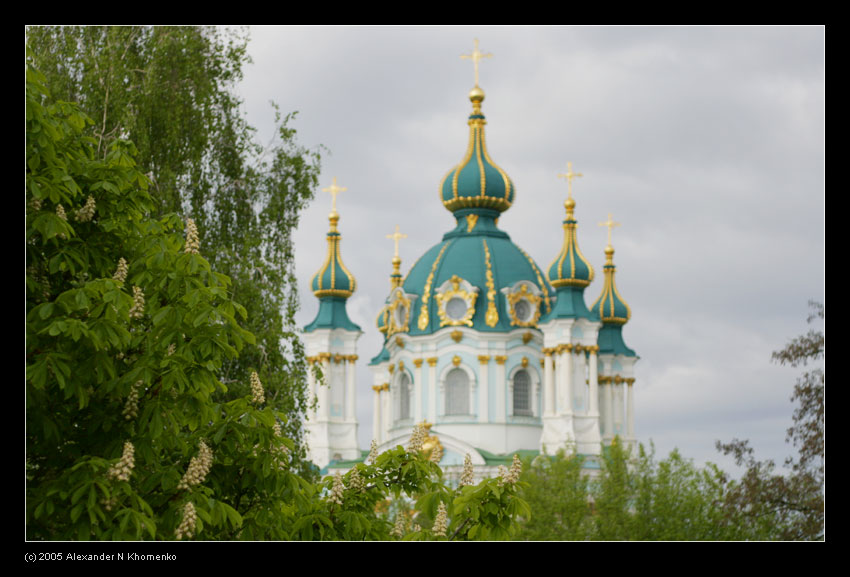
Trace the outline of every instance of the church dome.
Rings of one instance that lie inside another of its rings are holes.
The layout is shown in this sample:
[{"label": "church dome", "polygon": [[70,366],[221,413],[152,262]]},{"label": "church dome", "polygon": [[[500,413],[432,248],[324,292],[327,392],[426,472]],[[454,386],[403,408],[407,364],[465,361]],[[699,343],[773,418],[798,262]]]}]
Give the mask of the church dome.
[{"label": "church dome", "polygon": [[413,336],[432,333],[445,327],[464,326],[485,332],[506,332],[517,328],[536,326],[540,317],[551,310],[553,290],[545,280],[543,273],[531,257],[512,242],[507,233],[498,229],[494,221],[499,213],[494,210],[467,210],[456,212],[457,228],[444,235],[443,240],[425,253],[413,266],[402,285],[405,293],[418,295],[413,304],[408,333]]},{"label": "church dome", "polygon": [[328,251],[325,261],[320,269],[314,276],[311,282],[311,289],[317,298],[332,297],[348,298],[356,291],[356,280],[343,263],[340,253],[340,246],[341,236],[336,227],[340,216],[334,211],[330,216],[331,230],[327,233]]},{"label": "church dome", "polygon": [[582,254],[579,248],[576,234],[577,222],[574,216],[575,201],[569,197],[565,203],[567,211],[567,218],[563,221],[564,235],[564,241],[560,252],[550,265],[548,271],[548,277],[553,286],[558,287],[568,286],[579,287],[587,287],[592,281],[594,277],[593,267]]},{"label": "church dome", "polygon": [[484,130],[486,121],[481,109],[481,104],[484,99],[484,92],[477,85],[470,93],[470,99],[473,104],[473,111],[468,120],[469,130],[469,144],[463,160],[446,174],[440,185],[441,198],[444,206],[451,212],[473,208],[484,208],[502,212],[510,208],[515,196],[515,187],[506,173],[490,158],[486,145]]}]

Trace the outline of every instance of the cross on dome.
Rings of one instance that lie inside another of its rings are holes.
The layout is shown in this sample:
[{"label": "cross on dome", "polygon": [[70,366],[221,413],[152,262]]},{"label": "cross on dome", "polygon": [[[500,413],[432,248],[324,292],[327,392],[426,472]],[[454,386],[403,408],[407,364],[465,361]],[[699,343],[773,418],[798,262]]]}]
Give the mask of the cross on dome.
[{"label": "cross on dome", "polygon": [[479,41],[477,38],[473,40],[475,48],[471,54],[462,54],[461,59],[471,59],[474,65],[475,79],[475,86],[478,87],[479,81],[479,64],[482,58],[491,58],[493,53],[482,53],[479,49]]}]

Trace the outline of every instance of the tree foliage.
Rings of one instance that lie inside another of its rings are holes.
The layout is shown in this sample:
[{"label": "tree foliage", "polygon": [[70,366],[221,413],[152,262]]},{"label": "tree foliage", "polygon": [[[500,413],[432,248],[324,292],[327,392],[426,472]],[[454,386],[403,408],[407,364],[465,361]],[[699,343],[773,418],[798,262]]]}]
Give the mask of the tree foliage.
[{"label": "tree foliage", "polygon": [[283,425],[287,436],[296,440],[296,453],[303,457],[301,419],[306,403],[306,365],[300,341],[296,337],[295,314],[298,304],[291,233],[296,227],[301,210],[312,198],[319,174],[319,153],[298,146],[292,115],[281,116],[275,109],[277,128],[275,141],[260,147],[243,116],[236,86],[248,61],[246,36],[242,31],[209,27],[32,27],[26,30],[35,65],[44,75],[44,85],[57,100],[76,102],[91,120],[83,131],[93,139],[91,154],[103,160],[110,152],[114,143],[127,139],[134,143],[140,171],[149,177],[152,214],[161,216],[173,213],[193,219],[200,233],[200,251],[213,270],[229,276],[228,294],[245,308],[248,317],[242,324],[255,335],[255,342],[246,343],[240,355],[222,359],[218,378],[228,386],[229,393],[215,393],[223,401],[246,394],[250,373],[257,370],[274,407],[290,416]]},{"label": "tree foliage", "polygon": [[[787,438],[798,450],[798,455],[787,459],[785,465],[790,468],[789,474],[778,474],[776,464],[771,460],[759,461],[747,441],[736,439],[729,443],[716,442],[718,450],[735,458],[737,464],[745,468],[741,483],[728,495],[727,506],[752,519],[769,519],[776,528],[775,538],[786,540],[819,540],[824,538],[825,426],[825,371],[821,368],[815,368],[798,378],[791,399],[796,405],[793,415],[793,425],[787,430]],[[825,352],[825,337],[822,331],[809,330],[806,334],[795,338],[784,348],[773,353],[773,360],[794,367],[805,366],[823,359]],[[810,323],[817,319],[824,320],[824,305],[810,301],[812,312],[808,319]]]},{"label": "tree foliage", "polygon": [[[132,142],[114,138],[104,153],[87,130],[94,122],[74,104],[52,101],[43,78],[27,58],[26,95],[26,318],[26,532],[32,540],[311,539],[315,540],[452,539],[497,539],[511,536],[516,516],[528,514],[527,506],[516,496],[516,480],[495,479],[453,490],[442,483],[440,469],[415,448],[398,447],[357,466],[344,476],[315,483],[297,474],[296,443],[285,433],[293,414],[277,409],[255,373],[237,388],[222,381],[223,368],[256,340],[242,324],[248,312],[232,296],[229,277],[215,271],[204,254],[196,226],[174,214],[158,215],[149,180],[137,167]],[[415,501],[419,526],[396,531],[384,505],[393,497]]]}]

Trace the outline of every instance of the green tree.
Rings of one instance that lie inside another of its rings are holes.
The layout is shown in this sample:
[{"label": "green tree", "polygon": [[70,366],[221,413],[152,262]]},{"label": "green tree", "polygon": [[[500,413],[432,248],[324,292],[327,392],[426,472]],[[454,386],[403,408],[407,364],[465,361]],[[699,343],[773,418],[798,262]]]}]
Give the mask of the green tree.
[{"label": "green tree", "polygon": [[[307,539],[446,539],[505,538],[513,534],[513,520],[528,509],[516,496],[518,470],[503,478],[453,490],[442,483],[440,469],[414,446],[394,449],[360,464],[344,476],[315,484],[293,472],[296,445],[282,427],[292,415],[274,408],[258,375],[252,372],[239,395],[221,381],[222,367],[255,339],[240,323],[247,311],[231,297],[229,278],[213,270],[204,254],[196,225],[173,214],[157,216],[148,178],[136,167],[134,144],[117,138],[110,143],[105,155],[85,129],[94,122],[73,104],[52,101],[40,75],[27,59],[26,95],[26,331],[26,537],[36,540]],[[411,531],[391,532],[393,524],[376,506],[394,496],[415,499],[421,516],[434,522]]]},{"label": "green tree", "polygon": [[[791,399],[797,405],[793,414],[793,425],[787,430],[787,438],[798,450],[798,455],[787,459],[785,465],[791,469],[788,474],[778,474],[776,464],[771,460],[757,460],[748,441],[735,439],[729,443],[716,442],[718,450],[735,458],[737,464],[745,468],[741,481],[727,497],[726,509],[757,523],[773,527],[771,538],[786,540],[820,540],[824,538],[825,426],[825,372],[821,367],[804,373],[797,381]],[[802,366],[822,360],[825,353],[825,337],[822,331],[811,330],[794,339],[783,349],[772,353],[773,360],[793,367]],[[824,305],[810,301],[812,312],[808,319],[809,324],[817,319],[824,320]]]},{"label": "green tree", "polygon": [[93,138],[93,155],[104,159],[114,142],[127,138],[135,143],[140,171],[149,177],[153,215],[176,214],[193,219],[199,231],[201,253],[213,269],[231,278],[227,291],[247,310],[245,325],[255,336],[255,342],[246,343],[240,355],[223,359],[218,376],[230,391],[215,393],[223,401],[247,394],[250,372],[257,371],[266,387],[270,403],[289,417],[282,424],[285,434],[296,441],[296,457],[303,457],[301,421],[306,403],[306,363],[294,320],[298,302],[291,234],[306,203],[312,199],[319,175],[319,153],[299,147],[291,116],[277,115],[277,138],[267,146],[259,146],[241,111],[236,86],[248,61],[246,33],[237,30],[208,27],[31,27],[26,31],[36,66],[45,76],[45,84],[56,99],[77,103],[93,121],[86,125],[85,133]]}]

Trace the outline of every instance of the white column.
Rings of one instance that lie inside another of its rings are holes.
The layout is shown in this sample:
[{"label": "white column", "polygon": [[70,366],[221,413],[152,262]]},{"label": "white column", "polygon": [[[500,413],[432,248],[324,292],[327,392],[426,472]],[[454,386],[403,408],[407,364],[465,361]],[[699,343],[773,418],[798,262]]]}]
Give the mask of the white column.
[{"label": "white column", "polygon": [[507,383],[505,373],[505,365],[507,358],[506,356],[495,356],[496,363],[495,382],[495,413],[493,421],[500,423],[506,422],[506,401]]},{"label": "white column", "polygon": [[388,382],[382,385],[382,406],[381,410],[382,416],[382,441],[386,441],[389,437],[389,431],[391,424],[392,417],[391,398]]},{"label": "white column", "polygon": [[613,399],[612,390],[613,382],[609,379],[612,377],[606,377],[606,382],[603,386],[604,396],[604,413],[603,411],[605,436],[608,437],[613,437],[613,422],[612,418],[613,406]]},{"label": "white column", "polygon": [[571,373],[572,379],[571,387],[573,395],[581,400],[581,414],[586,415],[588,411],[587,386],[586,366],[584,349],[577,345],[574,349],[574,353],[571,357],[573,364],[573,369]]},{"label": "white column", "polygon": [[345,421],[353,421],[356,419],[355,412],[355,367],[354,363],[357,358],[357,355],[350,355],[344,359],[345,381],[346,385],[345,390]]},{"label": "white column", "polygon": [[554,371],[553,359],[551,350],[545,350],[544,355],[544,416],[553,416],[555,413],[555,394]]},{"label": "white column", "polygon": [[589,408],[589,414],[592,416],[599,416],[598,397],[598,371],[597,346],[591,346],[589,349],[589,393],[590,397]]},{"label": "white column", "polygon": [[479,395],[480,403],[478,414],[479,414],[479,422],[488,423],[490,419],[489,410],[489,390],[488,369],[490,356],[486,355],[479,355],[478,359],[480,364],[479,375],[479,385],[480,391]]},{"label": "white column", "polygon": [[381,389],[381,385],[373,385],[372,388],[375,393],[373,404],[373,418],[372,437],[379,445],[382,441],[381,434],[381,396],[380,398]]},{"label": "white column", "polygon": [[631,378],[627,380],[627,403],[626,407],[627,415],[627,435],[630,440],[635,440],[634,421],[634,410],[633,387],[634,378]]},{"label": "white column", "polygon": [[331,376],[330,371],[330,355],[327,353],[321,356],[321,360],[323,375],[323,383],[317,383],[318,409],[318,420],[327,421],[329,417],[329,397]]},{"label": "white column", "polygon": [[561,409],[561,414],[569,415],[573,414],[573,372],[574,374],[572,346],[570,346],[562,351],[561,356],[564,365],[562,379],[562,386],[564,402]]},{"label": "white column", "polygon": [[414,359],[415,372],[414,370],[413,405],[414,423],[420,423],[423,419],[422,386],[422,369],[423,359]]},{"label": "white column", "polygon": [[437,417],[437,376],[436,371],[437,357],[427,358],[427,360],[429,367],[429,379],[428,402],[428,421],[432,423],[436,423]]},{"label": "white column", "polygon": [[624,402],[623,395],[623,379],[619,375],[615,377],[614,383],[614,415],[615,427],[621,431],[621,436],[624,436],[622,431]]}]

